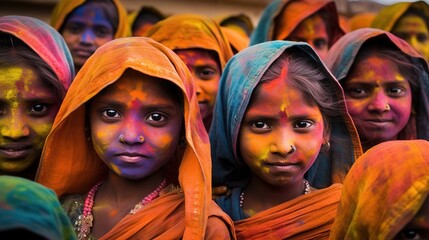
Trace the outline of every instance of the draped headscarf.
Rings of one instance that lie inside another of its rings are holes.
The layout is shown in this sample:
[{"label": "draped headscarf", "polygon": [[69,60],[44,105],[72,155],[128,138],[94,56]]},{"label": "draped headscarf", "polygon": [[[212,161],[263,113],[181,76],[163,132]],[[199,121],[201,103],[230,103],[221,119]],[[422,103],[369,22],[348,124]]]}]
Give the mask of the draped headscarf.
[{"label": "draped headscarf", "polygon": [[149,37],[173,50],[181,50],[194,48],[213,51],[217,53],[219,63],[222,71],[227,61],[233,56],[233,54],[227,38],[216,21],[206,16],[193,14],[178,14],[169,17],[155,24],[144,36]]},{"label": "draped headscarf", "polygon": [[[339,19],[336,7],[335,2],[331,0],[273,0],[264,10],[256,27],[251,35],[250,41],[250,45],[272,40],[282,40],[287,39],[289,36],[302,21],[319,11],[325,11],[327,18],[327,27],[329,39],[328,46],[332,46],[344,33],[339,24]],[[283,30],[280,36],[276,39],[274,35],[280,26],[276,26],[280,20],[283,26]]]},{"label": "draped headscarf", "polygon": [[41,20],[32,17],[11,15],[9,16],[4,16],[0,17],[0,32],[11,34],[19,39],[29,46],[37,55],[51,67],[65,91],[68,89],[75,75],[74,66],[70,51],[61,35],[53,28]]},{"label": "draped headscarf", "polygon": [[341,200],[335,221],[331,231],[330,239],[393,239],[418,211],[429,195],[429,142],[425,140],[404,140],[400,141],[390,141],[379,144],[369,150],[357,160],[351,169],[344,182]]},{"label": "draped headscarf", "polygon": [[414,9],[421,13],[426,17],[425,21],[428,28],[429,28],[429,4],[423,1],[418,1],[414,2],[401,2],[386,6],[379,11],[372,22],[371,27],[380,29],[391,32],[398,21],[409,9]]},{"label": "draped headscarf", "polygon": [[356,58],[365,43],[370,40],[375,40],[387,47],[385,48],[390,48],[388,43],[393,44],[397,50],[411,58],[414,66],[418,68],[420,72],[420,78],[415,80],[418,85],[419,91],[416,96],[413,96],[413,107],[414,113],[405,127],[401,135],[406,139],[424,139],[429,140],[429,71],[428,66],[424,58],[413,49],[408,43],[392,34],[382,30],[370,28],[363,28],[351,32],[342,37],[329,51],[325,62],[332,73],[340,82],[344,81],[349,73]]},{"label": "draped headscarf", "polygon": [[340,117],[330,119],[331,124],[330,149],[326,151],[321,151],[313,165],[309,170],[306,177],[313,186],[320,188],[326,187],[335,182],[341,182],[356,158],[361,155],[361,148],[358,135],[351,118],[348,114],[345,105],[343,92],[338,83],[311,47],[306,43],[277,40],[263,43],[246,48],[234,56],[228,63],[221,78],[218,96],[214,111],[213,121],[210,131],[210,137],[213,168],[213,186],[225,185],[231,188],[245,186],[249,179],[249,175],[246,164],[239,158],[238,138],[241,122],[251,99],[252,93],[271,64],[282,55],[284,51],[288,49],[305,53],[308,58],[313,58],[321,67],[326,76],[326,80],[331,85],[337,99],[341,102]]},{"label": "draped headscarf", "polygon": [[0,232],[15,230],[20,231],[25,230],[33,233],[50,240],[63,239],[76,239],[73,228],[68,217],[61,206],[55,193],[51,190],[33,181],[27,179],[11,176],[0,176]]},{"label": "draped headscarf", "polygon": [[[62,27],[66,20],[68,15],[76,9],[90,0],[60,0],[55,7],[53,11],[51,16],[50,25],[54,27],[58,32]],[[118,23],[118,28],[114,34],[114,38],[119,38],[129,36],[131,35],[130,24],[129,26],[127,11],[120,0],[110,0],[115,6],[117,10],[119,22]]]},{"label": "draped headscarf", "polygon": [[[200,116],[193,79],[187,67],[176,54],[166,47],[148,38],[138,37],[116,39],[103,45],[89,58],[77,75],[60,109],[51,131],[47,138],[36,179],[40,183],[53,189],[60,197],[66,194],[78,194],[87,193],[91,187],[107,175],[108,169],[95,151],[91,143],[86,140],[85,129],[85,104],[101,91],[118,80],[127,69],[131,69],[164,81],[168,81],[176,85],[183,92],[184,120],[185,132],[187,143],[179,169],[179,183],[184,192],[185,204],[185,220],[186,226],[184,238],[197,238],[204,236],[208,215],[208,208],[211,201],[211,169],[209,140]],[[135,216],[144,211],[139,211]]]}]

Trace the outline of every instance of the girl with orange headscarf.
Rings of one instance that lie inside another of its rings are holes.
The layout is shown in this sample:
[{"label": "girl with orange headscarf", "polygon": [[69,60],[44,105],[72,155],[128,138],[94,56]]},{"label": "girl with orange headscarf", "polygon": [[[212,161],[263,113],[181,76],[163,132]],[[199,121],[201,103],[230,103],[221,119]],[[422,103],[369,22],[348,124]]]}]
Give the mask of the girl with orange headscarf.
[{"label": "girl with orange headscarf", "polygon": [[59,196],[73,223],[80,239],[95,237],[102,239],[199,239],[217,237],[224,239],[234,238],[230,219],[211,201],[211,169],[209,141],[200,116],[193,79],[187,68],[176,54],[166,47],[148,38],[134,37],[113,40],[99,48],[88,60],[78,74],[66,97],[46,143],[36,181],[53,189]]},{"label": "girl with orange headscarf", "polygon": [[145,35],[161,43],[176,52],[189,68],[196,82],[196,86],[197,96],[202,117],[207,130],[211,128],[212,114],[217,95],[219,80],[226,62],[234,55],[229,42],[225,34],[217,22],[210,18],[201,15],[189,14],[180,14],[174,15],[163,20],[154,25]]},{"label": "girl with orange headscarf", "polygon": [[62,0],[58,2],[52,14],[50,24],[62,34],[71,52],[76,70],[77,72],[98,47],[113,39],[123,37],[130,36],[131,32],[128,22],[127,12],[120,0]]}]

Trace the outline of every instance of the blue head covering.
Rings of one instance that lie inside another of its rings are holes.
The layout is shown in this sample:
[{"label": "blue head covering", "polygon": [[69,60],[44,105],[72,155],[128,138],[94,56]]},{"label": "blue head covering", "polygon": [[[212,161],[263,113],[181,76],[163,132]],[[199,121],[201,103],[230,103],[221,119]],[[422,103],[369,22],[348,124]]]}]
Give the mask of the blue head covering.
[{"label": "blue head covering", "polygon": [[249,169],[239,156],[238,143],[238,138],[241,122],[251,99],[252,93],[259,83],[263,75],[276,59],[280,57],[286,51],[300,51],[316,61],[326,74],[326,80],[331,84],[336,96],[341,103],[341,116],[331,120],[331,148],[327,151],[321,151],[313,165],[307,173],[307,178],[313,186],[321,188],[329,186],[334,182],[341,182],[354,161],[361,153],[359,138],[351,119],[346,110],[343,91],[336,80],[325,66],[312,48],[306,43],[302,43],[278,40],[263,43],[252,46],[235,55],[227,64],[221,78],[217,100],[214,111],[214,116],[210,132],[210,137],[213,166],[213,186],[225,185],[231,188],[245,186],[249,179]]},{"label": "blue head covering", "polygon": [[60,239],[67,239],[69,240],[76,239],[73,228],[68,217],[62,208],[54,191],[43,186],[33,181],[22,178],[11,176],[0,176],[0,237],[3,231],[15,230],[25,230],[47,239],[57,240]]},{"label": "blue head covering", "polygon": [[[326,20],[329,24],[328,31],[329,41],[328,45],[331,46],[344,34],[344,30],[341,29],[335,2],[331,0],[273,0],[264,10],[256,27],[252,33],[250,39],[250,45],[273,40],[283,40],[287,38],[300,23],[317,12],[322,11],[326,12]],[[276,23],[283,20],[282,15],[287,11],[287,21],[283,22],[283,31],[282,35],[286,38],[276,39],[274,35],[278,27]],[[293,7],[289,6],[293,3]]]}]

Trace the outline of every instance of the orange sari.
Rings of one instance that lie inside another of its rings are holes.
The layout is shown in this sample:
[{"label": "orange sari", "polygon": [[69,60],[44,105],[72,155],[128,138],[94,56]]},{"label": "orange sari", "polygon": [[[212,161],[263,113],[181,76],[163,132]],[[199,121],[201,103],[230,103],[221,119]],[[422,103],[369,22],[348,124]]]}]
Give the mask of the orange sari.
[{"label": "orange sari", "polygon": [[[211,164],[209,140],[201,119],[192,76],[186,66],[176,54],[164,46],[148,38],[133,37],[116,39],[103,45],[87,61],[77,75],[64,100],[44,147],[36,181],[52,189],[61,197],[67,194],[86,194],[92,186],[106,177],[108,169],[96,153],[91,143],[86,140],[85,129],[86,112],[85,107],[87,102],[105,88],[119,79],[126,69],[131,69],[156,78],[174,83],[183,92],[184,122],[187,142],[178,172],[179,176],[180,190],[172,190],[170,194],[166,193],[154,201],[143,210],[133,215],[127,215],[101,239],[148,239],[148,234],[166,239],[201,239],[205,236],[208,219],[214,217],[221,219],[230,230],[233,228],[231,220],[219,210],[211,198]],[[175,223],[175,228],[163,223],[167,221]],[[208,229],[208,233],[217,229]],[[162,224],[158,221],[163,219]]]},{"label": "orange sari", "polygon": [[414,216],[429,196],[429,142],[425,140],[400,140],[381,143],[370,149],[356,161],[350,170],[344,182],[342,195],[335,221],[331,231],[330,239],[393,239]]}]

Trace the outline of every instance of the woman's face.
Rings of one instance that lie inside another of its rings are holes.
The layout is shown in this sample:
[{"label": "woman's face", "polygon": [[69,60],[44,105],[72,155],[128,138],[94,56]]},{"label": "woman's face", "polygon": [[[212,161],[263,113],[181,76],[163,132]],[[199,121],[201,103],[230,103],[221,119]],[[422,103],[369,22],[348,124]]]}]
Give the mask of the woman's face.
[{"label": "woman's face", "polygon": [[316,104],[309,104],[308,100],[303,96],[301,92],[290,84],[289,80],[285,80],[287,70],[284,70],[282,76],[270,81],[260,83],[253,94],[249,105],[246,111],[241,124],[239,135],[239,149],[242,159],[249,167],[253,173],[253,175],[274,186],[301,185],[305,173],[311,166],[314,162],[324,141],[324,124],[322,115]]},{"label": "woman's face", "polygon": [[56,96],[54,92],[39,76],[35,70],[24,64],[5,66],[0,66],[0,130],[1,134],[0,143],[0,173],[19,173],[28,169],[38,163],[45,140],[50,130],[61,103]]},{"label": "woman's face", "polygon": [[62,32],[61,32],[71,52],[73,59],[76,68],[80,69],[86,61],[95,51],[100,46],[114,38],[114,31],[112,25],[107,17],[102,10],[91,4],[84,4],[70,13],[64,25]]},{"label": "woman's face", "polygon": [[412,97],[411,88],[409,82],[399,71],[395,63],[388,59],[382,58],[376,55],[372,55],[358,62],[349,74],[343,85],[345,93],[348,110],[356,126],[363,144],[368,143],[378,144],[385,141],[397,139],[397,136],[406,125],[410,117],[412,106]]},{"label": "woman's face", "polygon": [[397,22],[394,29],[392,29],[392,33],[408,42],[414,49],[418,52],[429,62],[429,34],[428,27],[425,22],[421,17],[414,15],[407,15],[400,18]]},{"label": "woman's face", "polygon": [[286,40],[296,41],[307,42],[317,53],[323,61],[326,57],[328,52],[329,46],[328,47],[329,42],[329,38],[326,25],[321,16],[317,14],[307,18],[300,23],[289,36]]},{"label": "woman's face", "polygon": [[216,99],[221,73],[221,69],[218,63],[216,56],[210,52],[206,50],[198,49],[187,49],[185,50],[174,50],[177,54],[187,66],[193,76],[196,83],[196,89],[199,106],[201,115],[204,121],[209,117],[211,117]]},{"label": "woman's face", "polygon": [[105,164],[117,175],[130,179],[139,179],[149,176],[158,171],[172,159],[177,150],[183,123],[183,114],[177,100],[172,98],[169,90],[160,84],[161,80],[133,71],[124,73],[118,81],[106,88],[92,99],[90,107],[90,125],[92,141],[95,151]]}]

